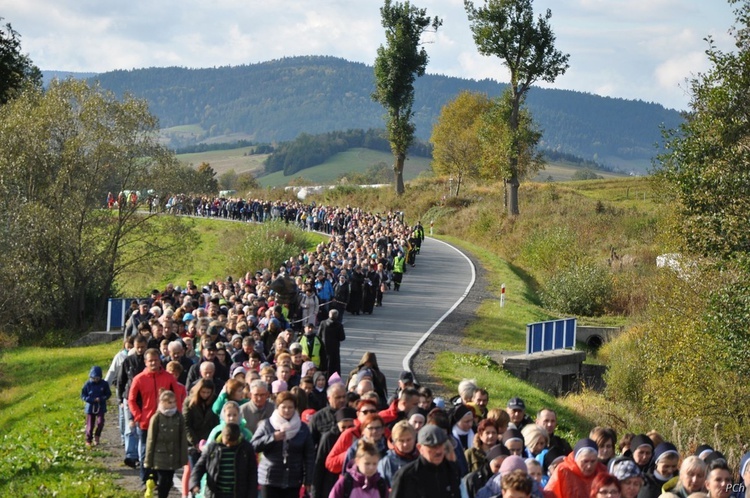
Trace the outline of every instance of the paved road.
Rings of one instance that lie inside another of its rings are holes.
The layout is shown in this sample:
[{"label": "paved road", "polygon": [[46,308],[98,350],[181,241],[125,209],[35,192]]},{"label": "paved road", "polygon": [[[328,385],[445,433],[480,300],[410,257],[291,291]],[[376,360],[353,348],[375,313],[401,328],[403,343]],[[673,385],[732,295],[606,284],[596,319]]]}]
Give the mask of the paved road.
[{"label": "paved road", "polygon": [[470,260],[455,248],[439,240],[427,238],[423,243],[421,253],[417,258],[415,268],[408,267],[400,292],[390,291],[384,296],[383,307],[374,309],[373,315],[362,315],[356,316],[346,313],[344,323],[347,339],[341,346],[343,376],[356,367],[364,352],[371,351],[376,352],[379,365],[387,379],[389,394],[395,389],[400,372],[408,368],[408,360],[433,329],[462,301],[474,283],[475,271]]}]

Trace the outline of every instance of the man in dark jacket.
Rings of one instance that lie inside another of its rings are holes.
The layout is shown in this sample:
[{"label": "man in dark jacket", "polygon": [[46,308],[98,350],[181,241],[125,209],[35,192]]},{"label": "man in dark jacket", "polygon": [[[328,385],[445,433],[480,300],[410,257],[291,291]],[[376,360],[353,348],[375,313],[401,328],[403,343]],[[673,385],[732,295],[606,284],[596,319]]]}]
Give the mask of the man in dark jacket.
[{"label": "man in dark jacket", "polygon": [[460,485],[457,467],[451,462],[445,459],[447,435],[444,430],[434,425],[426,425],[419,431],[417,448],[420,454],[419,458],[401,468],[394,476],[392,489],[390,498],[461,498]]},{"label": "man in dark jacket", "polygon": [[354,426],[354,421],[357,415],[356,410],[350,407],[345,407],[335,412],[336,422],[333,428],[323,435],[318,446],[316,459],[313,473],[312,498],[327,498],[334,486],[339,476],[327,470],[325,466],[326,457],[332,449],[342,432],[349,428]]},{"label": "man in dark jacket", "polygon": [[339,312],[336,308],[329,311],[328,318],[320,324],[318,335],[322,342],[326,353],[326,364],[321,364],[319,369],[326,372],[329,376],[335,372],[341,374],[340,357],[340,343],[346,339],[344,327],[339,319]]},{"label": "man in dark jacket", "polygon": [[129,323],[127,327],[127,335],[136,336],[138,331],[138,326],[142,323],[148,323],[153,316],[149,310],[149,303],[147,299],[142,299],[139,303],[138,311],[134,312],[129,319]]},{"label": "man in dark jacket", "polygon": [[216,355],[217,348],[215,342],[208,342],[201,350],[201,357],[198,362],[192,365],[186,379],[186,386],[190,386],[201,377],[201,372],[200,367],[203,362],[212,362],[215,367],[214,377],[223,383],[227,381],[229,377],[228,368],[220,362]]},{"label": "man in dark jacket", "polygon": [[[192,471],[190,479],[190,488],[194,494],[200,492],[202,476],[207,475],[206,484],[203,490],[203,497],[212,498],[218,496],[231,496],[256,498],[258,494],[256,454],[251,444],[242,438],[239,424],[229,423],[222,429],[221,442],[212,442],[208,444]],[[234,464],[230,466],[220,465],[231,460]]]},{"label": "man in dark jacket", "polygon": [[342,383],[336,383],[328,387],[327,393],[329,405],[315,413],[310,421],[309,425],[312,435],[313,441],[316,447],[320,441],[322,435],[332,429],[336,424],[335,412],[346,405],[346,389]]}]

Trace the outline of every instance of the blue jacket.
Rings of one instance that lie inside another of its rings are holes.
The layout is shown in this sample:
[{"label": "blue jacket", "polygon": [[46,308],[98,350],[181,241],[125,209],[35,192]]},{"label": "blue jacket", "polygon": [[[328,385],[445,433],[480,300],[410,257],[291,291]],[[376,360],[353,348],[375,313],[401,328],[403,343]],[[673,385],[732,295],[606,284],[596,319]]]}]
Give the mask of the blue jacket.
[{"label": "blue jacket", "polygon": [[[81,399],[85,401],[85,414],[91,414],[106,413],[107,409],[106,402],[111,396],[111,390],[109,384],[103,378],[102,369],[98,366],[93,366],[90,372],[90,379],[84,385],[81,392]],[[93,380],[98,377],[98,381]]]}]

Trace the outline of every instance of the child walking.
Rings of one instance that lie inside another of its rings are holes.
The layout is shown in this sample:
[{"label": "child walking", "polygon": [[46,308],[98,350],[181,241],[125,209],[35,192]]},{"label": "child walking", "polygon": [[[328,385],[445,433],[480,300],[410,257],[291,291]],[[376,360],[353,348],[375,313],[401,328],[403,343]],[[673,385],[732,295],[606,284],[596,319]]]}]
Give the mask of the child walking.
[{"label": "child walking", "polygon": [[208,443],[195,466],[190,479],[190,487],[195,495],[203,488],[203,497],[226,497],[257,498],[258,494],[257,475],[257,461],[255,452],[252,445],[242,437],[240,425],[234,423],[227,423],[222,429],[220,437],[216,440]]},{"label": "child walking", "polygon": [[146,446],[145,467],[152,470],[156,481],[159,498],[167,498],[173,485],[174,471],[187,463],[188,445],[183,415],[177,410],[176,397],[173,391],[164,391],[160,392],[158,410],[152,417],[149,424]]},{"label": "child walking", "polygon": [[335,484],[328,498],[387,498],[389,492],[387,483],[381,477],[377,470],[380,454],[378,447],[373,443],[360,439],[358,443],[355,458]]},{"label": "child walking", "polygon": [[107,409],[106,402],[111,396],[110,384],[102,379],[103,376],[101,366],[93,366],[90,371],[89,375],[89,379],[84,385],[81,392],[81,397],[85,402],[86,426],[86,446],[98,445],[100,441],[100,437],[104,426],[104,415]]}]

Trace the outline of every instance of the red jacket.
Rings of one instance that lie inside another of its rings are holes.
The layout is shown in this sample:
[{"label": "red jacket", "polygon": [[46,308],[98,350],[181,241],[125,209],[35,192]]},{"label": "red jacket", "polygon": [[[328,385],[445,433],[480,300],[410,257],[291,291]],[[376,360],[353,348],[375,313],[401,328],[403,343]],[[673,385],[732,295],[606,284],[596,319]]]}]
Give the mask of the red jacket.
[{"label": "red jacket", "polygon": [[148,430],[150,419],[153,414],[157,411],[160,390],[164,389],[177,393],[178,391],[178,383],[174,376],[162,369],[152,373],[148,369],[135,376],[132,382],[128,398],[128,405],[134,420],[144,430]]},{"label": "red jacket", "polygon": [[545,493],[552,492],[556,498],[588,498],[590,494],[591,485],[594,479],[598,474],[607,472],[606,468],[601,462],[597,462],[595,472],[590,476],[584,476],[575,461],[574,453],[570,453],[565,458],[555,469],[553,474],[545,487]]},{"label": "red jacket", "polygon": [[381,410],[378,414],[383,420],[384,424],[389,427],[392,427],[398,421],[406,418],[404,414],[398,410],[398,406],[399,400],[397,399],[392,402],[388,408]]},{"label": "red jacket", "polygon": [[336,475],[342,474],[346,454],[354,440],[361,438],[361,430],[357,421],[355,426],[345,430],[339,437],[326,458],[325,466],[328,471]]},{"label": "red jacket", "polygon": [[[339,437],[326,458],[325,462],[325,466],[328,471],[334,474],[338,475],[343,473],[343,468],[347,453],[354,441],[362,437],[362,432],[360,428],[360,422],[355,419],[355,426],[345,430]],[[386,426],[384,434],[390,448],[391,431]]]}]

